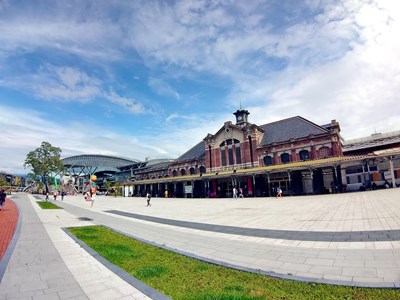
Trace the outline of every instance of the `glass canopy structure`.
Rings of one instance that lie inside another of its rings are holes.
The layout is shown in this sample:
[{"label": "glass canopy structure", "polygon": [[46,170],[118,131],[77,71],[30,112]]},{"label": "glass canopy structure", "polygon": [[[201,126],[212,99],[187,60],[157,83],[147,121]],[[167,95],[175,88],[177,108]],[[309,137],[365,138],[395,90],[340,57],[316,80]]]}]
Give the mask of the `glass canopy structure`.
[{"label": "glass canopy structure", "polygon": [[[73,156],[62,159],[63,164],[66,168],[66,175],[74,178],[74,186],[79,192],[83,189],[85,182],[89,180],[90,176],[94,174],[97,176],[96,184],[101,186],[104,180],[112,181],[113,182],[117,181],[116,174],[119,173],[121,168],[129,166],[131,168],[137,168],[141,163],[139,160],[123,158],[114,156],[90,154]],[[128,177],[130,174],[127,174]]]}]

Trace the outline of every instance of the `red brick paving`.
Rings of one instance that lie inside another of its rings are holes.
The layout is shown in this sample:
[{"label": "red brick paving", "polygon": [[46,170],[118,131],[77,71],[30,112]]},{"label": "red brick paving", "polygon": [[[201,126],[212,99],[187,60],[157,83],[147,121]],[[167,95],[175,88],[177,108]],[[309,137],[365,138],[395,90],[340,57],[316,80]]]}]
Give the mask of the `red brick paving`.
[{"label": "red brick paving", "polygon": [[7,199],[4,208],[0,212],[0,261],[6,251],[15,231],[19,216],[19,212],[17,207],[15,203],[11,200]]}]

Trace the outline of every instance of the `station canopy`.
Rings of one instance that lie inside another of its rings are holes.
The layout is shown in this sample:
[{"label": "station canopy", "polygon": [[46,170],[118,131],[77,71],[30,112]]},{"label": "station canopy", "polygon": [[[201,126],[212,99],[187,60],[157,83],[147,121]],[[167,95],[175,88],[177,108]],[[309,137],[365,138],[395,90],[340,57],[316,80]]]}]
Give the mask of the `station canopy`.
[{"label": "station canopy", "polygon": [[119,172],[120,168],[125,166],[139,164],[140,162],[139,160],[123,158],[119,157],[104,155],[88,154],[83,154],[85,155],[80,155],[63,158],[62,161],[64,165],[67,169],[67,173],[71,175],[84,175],[93,174],[97,172]]}]

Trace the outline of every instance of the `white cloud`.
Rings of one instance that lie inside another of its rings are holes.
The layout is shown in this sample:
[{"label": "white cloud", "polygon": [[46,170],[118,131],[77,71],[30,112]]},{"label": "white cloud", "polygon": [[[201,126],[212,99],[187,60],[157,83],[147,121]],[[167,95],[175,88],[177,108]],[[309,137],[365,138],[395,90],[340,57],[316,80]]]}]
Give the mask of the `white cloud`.
[{"label": "white cloud", "polygon": [[[18,8],[18,12],[10,8],[0,22],[0,51],[7,52],[11,57],[19,53],[26,53],[48,49],[59,52],[73,54],[89,59],[93,62],[99,59],[103,61],[118,60],[122,58],[122,46],[127,46],[120,42],[123,38],[123,30],[118,23],[112,21],[105,16],[101,18],[97,15],[98,11],[93,10],[89,10],[85,3],[74,3],[77,5],[72,7],[66,3],[59,2],[47,7],[42,7],[38,5],[34,8],[28,4]],[[80,15],[84,11],[85,17]],[[58,5],[60,9],[55,9]]]},{"label": "white cloud", "polygon": [[158,94],[164,96],[171,96],[176,99],[179,100],[180,98],[180,94],[176,91],[167,83],[163,80],[158,78],[150,77],[148,83],[151,88]]},{"label": "white cloud", "polygon": [[138,114],[150,113],[150,111],[145,109],[143,105],[136,101],[125,97],[118,96],[113,90],[106,95],[105,96],[109,101],[122,107],[129,113]]}]

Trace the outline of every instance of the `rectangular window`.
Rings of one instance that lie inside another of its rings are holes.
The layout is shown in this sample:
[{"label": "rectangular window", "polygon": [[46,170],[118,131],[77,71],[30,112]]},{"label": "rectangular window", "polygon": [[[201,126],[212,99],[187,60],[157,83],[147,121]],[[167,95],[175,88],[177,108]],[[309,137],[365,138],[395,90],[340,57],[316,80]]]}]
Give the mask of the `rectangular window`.
[{"label": "rectangular window", "polygon": [[221,148],[221,162],[222,166],[226,166],[226,158],[225,151],[225,147]]},{"label": "rectangular window", "polygon": [[234,164],[233,157],[233,150],[231,145],[229,145],[228,148],[229,164],[229,165],[233,165]]},{"label": "rectangular window", "polygon": [[242,163],[241,160],[241,156],[240,145],[239,147],[235,147],[236,149],[236,162],[237,164],[241,164]]}]

